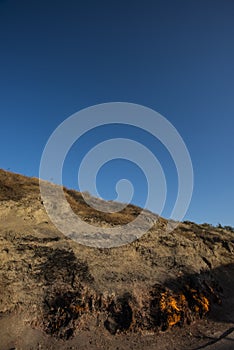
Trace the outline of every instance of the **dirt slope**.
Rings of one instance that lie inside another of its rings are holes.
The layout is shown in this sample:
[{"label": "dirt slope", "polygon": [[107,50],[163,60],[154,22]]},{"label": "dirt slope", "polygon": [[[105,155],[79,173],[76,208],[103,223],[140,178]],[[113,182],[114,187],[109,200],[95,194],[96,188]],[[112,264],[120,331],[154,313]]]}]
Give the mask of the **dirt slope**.
[{"label": "dirt slope", "polygon": [[[160,218],[151,230],[141,238],[130,244],[116,248],[93,248],[80,245],[59,232],[50,221],[45,211],[39,192],[38,180],[0,170],[0,350],[21,349],[147,349],[219,349],[227,349],[234,344],[232,338],[234,323],[234,299],[233,295],[234,281],[234,233],[220,228],[186,222],[181,224],[170,234],[165,231],[167,220]],[[120,213],[104,214],[87,207],[80,193],[64,189],[68,200],[75,213],[96,227],[121,225],[134,219],[141,211],[139,207],[129,206]]]}]

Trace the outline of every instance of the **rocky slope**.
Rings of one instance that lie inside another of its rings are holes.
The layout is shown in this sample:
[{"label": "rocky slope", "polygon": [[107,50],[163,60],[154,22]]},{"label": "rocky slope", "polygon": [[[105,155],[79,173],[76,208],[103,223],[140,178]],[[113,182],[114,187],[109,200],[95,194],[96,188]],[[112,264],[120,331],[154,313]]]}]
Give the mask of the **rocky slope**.
[{"label": "rocky slope", "polygon": [[[188,222],[180,223],[175,230],[169,233],[166,230],[167,220],[160,218],[147,234],[129,244],[114,248],[94,248],[81,245],[60,233],[51,222],[46,213],[40,195],[38,180],[0,170],[0,350],[21,349],[184,349],[212,348],[232,333],[234,324],[234,299],[233,295],[234,281],[234,232],[220,228]],[[131,205],[120,213],[104,214],[87,207],[80,193],[64,189],[68,200],[75,213],[96,227],[121,225],[134,219],[140,212],[140,208]]]}]

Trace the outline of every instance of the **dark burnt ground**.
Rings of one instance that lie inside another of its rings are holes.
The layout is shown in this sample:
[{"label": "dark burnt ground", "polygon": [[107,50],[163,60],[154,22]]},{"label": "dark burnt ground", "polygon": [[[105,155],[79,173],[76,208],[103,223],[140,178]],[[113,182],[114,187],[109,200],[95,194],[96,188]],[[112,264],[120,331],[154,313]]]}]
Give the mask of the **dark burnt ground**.
[{"label": "dark burnt ground", "polygon": [[[200,225],[190,222],[182,223],[171,233],[164,232],[168,221],[160,217],[155,226],[144,236],[132,243],[122,247],[110,249],[89,248],[75,243],[57,231],[48,218],[41,201],[38,185],[38,179],[29,178],[0,170],[0,350],[7,350],[14,348],[26,350],[47,349],[137,349],[177,349],[194,349],[230,336],[234,321],[234,258],[234,236],[232,232],[223,228],[216,228],[206,224]],[[120,213],[107,216],[92,210],[86,205],[80,193],[64,189],[75,212],[88,222],[94,221],[95,225],[120,225],[130,221],[138,215],[141,209],[131,205]]]}]

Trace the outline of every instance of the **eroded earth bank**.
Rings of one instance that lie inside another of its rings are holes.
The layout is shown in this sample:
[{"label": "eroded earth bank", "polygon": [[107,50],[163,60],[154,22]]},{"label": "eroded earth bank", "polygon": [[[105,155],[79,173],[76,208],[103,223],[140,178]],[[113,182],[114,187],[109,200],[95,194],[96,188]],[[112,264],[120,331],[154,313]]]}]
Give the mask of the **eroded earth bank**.
[{"label": "eroded earth bank", "polygon": [[[82,245],[59,232],[48,218],[41,199],[37,179],[29,178],[0,170],[0,350],[20,349],[24,350],[33,349],[134,349],[233,349],[234,311],[234,261],[233,257],[234,245],[234,233],[230,230],[187,222],[181,223],[170,233],[166,232],[167,220],[159,218],[149,232],[133,242],[116,248],[94,248]],[[85,221],[93,224],[98,234],[98,226],[111,227],[121,225],[134,219],[140,213],[140,208],[129,206],[120,213],[104,214],[89,208],[85,203],[80,193],[65,189],[67,198],[73,210]]]}]

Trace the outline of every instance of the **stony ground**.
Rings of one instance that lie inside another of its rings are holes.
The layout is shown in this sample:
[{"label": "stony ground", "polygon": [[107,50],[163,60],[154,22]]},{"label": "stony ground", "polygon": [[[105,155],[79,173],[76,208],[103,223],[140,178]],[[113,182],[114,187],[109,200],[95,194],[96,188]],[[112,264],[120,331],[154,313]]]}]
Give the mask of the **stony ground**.
[{"label": "stony ground", "polygon": [[[234,233],[220,228],[188,222],[182,223],[171,233],[166,232],[167,220],[160,218],[149,232],[132,243],[117,248],[94,248],[81,245],[60,233],[50,221],[45,211],[40,195],[37,179],[25,177],[0,170],[0,350],[21,349],[134,349],[187,349],[234,349],[233,333],[234,329],[234,261],[233,257],[234,245]],[[139,208],[131,206],[119,214],[102,214],[87,207],[79,193],[66,190],[66,194],[72,209],[86,221],[96,225],[93,227],[120,225],[134,219],[140,212]]]}]

